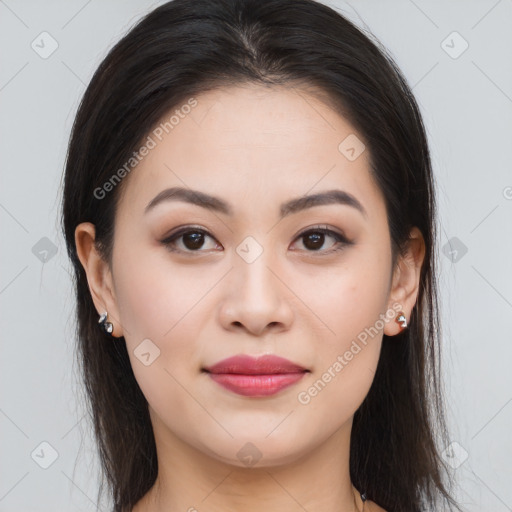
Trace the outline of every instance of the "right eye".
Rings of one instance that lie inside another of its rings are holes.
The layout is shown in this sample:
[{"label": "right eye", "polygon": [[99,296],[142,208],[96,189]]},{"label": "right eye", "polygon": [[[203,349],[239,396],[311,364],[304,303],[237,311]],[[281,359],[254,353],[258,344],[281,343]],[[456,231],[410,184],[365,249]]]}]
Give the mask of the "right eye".
[{"label": "right eye", "polygon": [[[195,252],[206,252],[199,250],[204,248],[205,240],[209,237],[212,241],[216,240],[201,228],[189,227],[182,228],[164,239],[160,241],[169,251],[190,253]],[[213,243],[211,248],[215,249],[220,244]]]}]

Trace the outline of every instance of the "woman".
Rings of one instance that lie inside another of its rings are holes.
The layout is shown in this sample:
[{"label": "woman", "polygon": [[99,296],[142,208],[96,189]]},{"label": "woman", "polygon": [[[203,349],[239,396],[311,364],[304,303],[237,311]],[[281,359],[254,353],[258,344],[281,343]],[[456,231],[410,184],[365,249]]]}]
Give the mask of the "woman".
[{"label": "woman", "polygon": [[457,506],[450,495],[436,437],[448,444],[439,381],[439,337],[435,251],[435,194],[429,152],[418,105],[392,59],[335,10],[311,0],[174,0],[158,7],[138,23],[107,55],[87,88],[73,126],[65,170],[63,228],[76,279],[79,354],[101,460],[116,512],[275,510],[284,511],[436,511]]}]

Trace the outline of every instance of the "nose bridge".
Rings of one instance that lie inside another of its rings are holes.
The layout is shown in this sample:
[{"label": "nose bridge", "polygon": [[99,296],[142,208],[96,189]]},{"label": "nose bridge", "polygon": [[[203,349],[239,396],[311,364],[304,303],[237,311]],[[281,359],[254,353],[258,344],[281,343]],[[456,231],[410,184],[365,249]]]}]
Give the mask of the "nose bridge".
[{"label": "nose bridge", "polygon": [[269,247],[265,247],[253,237],[247,237],[236,249],[234,268],[236,276],[236,287],[240,292],[238,295],[240,299],[252,301],[256,303],[259,301],[273,301],[280,292],[277,288],[279,287],[279,282],[270,270],[275,264],[275,259]]},{"label": "nose bridge", "polygon": [[288,328],[292,318],[289,301],[286,296],[286,287],[274,273],[279,273],[278,266],[278,258],[268,249],[251,237],[247,237],[236,249],[231,274],[229,290],[221,307],[221,319],[225,327],[229,329],[241,325],[254,334],[260,334],[269,325],[278,325],[282,328]]}]

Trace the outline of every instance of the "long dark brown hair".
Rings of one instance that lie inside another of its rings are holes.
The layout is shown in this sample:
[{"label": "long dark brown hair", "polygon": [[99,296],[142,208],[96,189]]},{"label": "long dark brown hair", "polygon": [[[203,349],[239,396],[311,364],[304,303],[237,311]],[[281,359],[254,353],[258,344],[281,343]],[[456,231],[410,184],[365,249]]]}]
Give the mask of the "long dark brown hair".
[{"label": "long dark brown hair", "polygon": [[111,263],[115,214],[124,181],[102,198],[96,192],[124,165],[166,113],[191,97],[216,88],[246,83],[312,87],[326,103],[347,119],[363,137],[370,153],[371,173],[384,196],[394,260],[406,244],[411,226],[417,226],[423,234],[427,251],[421,272],[419,295],[406,330],[391,339],[384,335],[379,363],[371,389],[354,417],[351,439],[350,472],[353,485],[389,512],[418,512],[422,510],[460,510],[449,492],[453,482],[439,452],[449,444],[440,376],[440,335],[436,273],[436,208],[432,170],[425,130],[417,103],[392,57],[374,37],[367,35],[333,9],[312,0],[173,0],[148,13],[113,47],[97,69],[79,105],[69,143],[63,185],[62,227],[74,272],[77,309],[77,354],[103,472],[115,512],[128,512],[153,486],[158,472],[155,443],[146,400],[134,376],[123,338],[113,342],[98,327],[98,314],[94,306],[83,267],[77,256],[74,234],[79,222],[92,222],[96,228],[96,245],[105,261]]}]

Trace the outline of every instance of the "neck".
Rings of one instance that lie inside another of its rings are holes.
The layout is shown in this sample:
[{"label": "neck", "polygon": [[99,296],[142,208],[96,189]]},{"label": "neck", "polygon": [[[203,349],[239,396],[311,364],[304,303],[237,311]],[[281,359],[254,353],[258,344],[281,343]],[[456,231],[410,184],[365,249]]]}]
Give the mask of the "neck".
[{"label": "neck", "polygon": [[305,454],[290,456],[264,466],[242,467],[224,462],[208,455],[177,438],[154,417],[153,424],[157,449],[159,473],[154,486],[134,508],[132,512],[166,512],[181,511],[194,512],[206,509],[212,512],[261,512],[261,510],[285,512],[301,512],[305,510],[312,512],[359,512],[364,509],[360,496],[351,483],[349,469],[349,458],[351,419],[321,444]]}]

